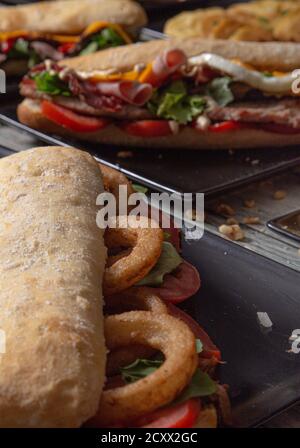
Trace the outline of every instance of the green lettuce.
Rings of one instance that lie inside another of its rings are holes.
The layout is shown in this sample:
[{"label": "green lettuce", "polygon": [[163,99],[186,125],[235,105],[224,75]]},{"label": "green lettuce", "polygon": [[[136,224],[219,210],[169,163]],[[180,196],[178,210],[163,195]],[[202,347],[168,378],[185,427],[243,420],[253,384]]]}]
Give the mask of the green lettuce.
[{"label": "green lettuce", "polygon": [[[176,399],[173,404],[178,404],[193,398],[206,397],[215,393],[217,389],[216,384],[209,376],[207,373],[203,372],[198,368],[195,372],[189,384]],[[120,369],[123,380],[128,384],[133,383],[150,375],[163,365],[164,360],[162,359],[151,360],[143,359],[138,359],[129,365]]]},{"label": "green lettuce", "polygon": [[138,359],[129,365],[120,369],[123,380],[127,383],[132,383],[146,377],[157,370],[163,363],[164,361],[159,359],[157,360]]},{"label": "green lettuce", "polygon": [[20,38],[15,41],[13,48],[9,51],[8,55],[8,59],[23,59],[28,60],[28,67],[30,68],[39,63],[41,60],[40,58],[34,50],[34,49],[30,48],[29,41],[26,40],[22,38]]},{"label": "green lettuce", "polygon": [[177,398],[174,402],[174,404],[178,404],[188,400],[192,398],[205,397],[209,396],[216,393],[217,389],[216,384],[210,377],[207,373],[203,372],[198,368],[195,372],[189,384]]},{"label": "green lettuce", "polygon": [[124,45],[125,43],[123,39],[114,29],[108,27],[103,29],[100,33],[93,35],[87,45],[80,53],[80,55],[85,55],[90,54],[102,49]]},{"label": "green lettuce", "polygon": [[142,185],[138,184],[136,184],[132,183],[132,187],[135,192],[140,193],[146,194],[148,192],[148,188]]},{"label": "green lettuce", "polygon": [[189,95],[187,89],[186,84],[181,80],[173,82],[167,87],[157,90],[151,99],[148,103],[148,107],[151,112],[158,117],[177,121],[180,124],[186,124],[190,122],[195,118],[204,112],[206,105],[205,99],[200,95]]},{"label": "green lettuce", "polygon": [[221,78],[216,78],[209,82],[205,87],[205,93],[209,96],[213,98],[220,106],[226,106],[234,100],[234,97],[230,87],[232,80],[230,77],[219,77]]},{"label": "green lettuce", "polygon": [[146,277],[141,280],[137,285],[152,286],[159,286],[163,283],[163,279],[165,275],[170,273],[174,271],[182,262],[182,260],[180,256],[172,244],[168,242],[164,241],[163,244],[161,256],[156,264]]},{"label": "green lettuce", "polygon": [[35,80],[38,91],[44,92],[50,95],[56,96],[57,95],[67,96],[71,96],[71,93],[66,83],[61,80],[57,74],[53,74],[46,71],[44,71],[34,75],[33,78]]}]

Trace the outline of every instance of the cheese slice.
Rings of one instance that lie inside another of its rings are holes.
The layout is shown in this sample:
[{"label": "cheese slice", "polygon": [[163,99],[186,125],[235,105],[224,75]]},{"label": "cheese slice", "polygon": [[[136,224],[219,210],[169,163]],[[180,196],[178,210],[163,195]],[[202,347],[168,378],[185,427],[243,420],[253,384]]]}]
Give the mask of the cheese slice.
[{"label": "cheese slice", "polygon": [[131,43],[132,41],[127,33],[123,30],[121,26],[109,22],[99,21],[93,23],[80,35],[61,35],[39,32],[34,32],[26,30],[17,30],[10,32],[0,32],[0,42],[6,41],[10,39],[16,39],[22,37],[29,39],[33,39],[44,38],[56,41],[60,43],[76,43],[92,34],[99,32],[103,29],[109,27],[115,30],[122,38],[126,43]]}]

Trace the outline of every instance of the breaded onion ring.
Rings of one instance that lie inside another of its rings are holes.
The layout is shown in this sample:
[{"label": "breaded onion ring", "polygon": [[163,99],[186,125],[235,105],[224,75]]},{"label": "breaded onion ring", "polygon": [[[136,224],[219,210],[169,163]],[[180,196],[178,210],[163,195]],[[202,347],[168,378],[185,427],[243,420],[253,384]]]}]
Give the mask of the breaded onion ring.
[{"label": "breaded onion ring", "polygon": [[[132,286],[147,275],[159,259],[162,250],[163,232],[153,221],[143,216],[138,218],[134,216],[120,216],[116,219],[115,228],[107,228],[104,235],[106,247],[110,250],[120,248],[131,249],[130,253],[126,252],[124,257],[116,259],[115,257],[111,265],[111,258],[108,256],[108,263],[104,274],[103,289],[105,297],[125,290]],[[133,228],[138,221],[142,227]]]},{"label": "breaded onion ring", "polygon": [[153,288],[141,287],[132,287],[118,294],[110,296],[106,299],[105,308],[105,314],[119,314],[130,311],[135,311],[139,310],[144,311],[150,311],[154,313],[159,314],[169,313],[168,309],[164,302],[153,292]]},{"label": "breaded onion ring", "polygon": [[134,192],[131,183],[125,175],[119,171],[112,168],[103,164],[99,163],[100,169],[102,173],[103,181],[104,186],[105,190],[111,193],[118,199],[119,195],[119,186],[123,185],[127,186],[127,192],[128,196]]},{"label": "breaded onion ring", "polygon": [[107,377],[111,377],[120,374],[120,368],[127,366],[131,364],[138,359],[149,359],[155,355],[156,351],[150,347],[139,344],[133,344],[127,347],[121,347],[108,353],[106,367],[106,373]]},{"label": "breaded onion ring", "polygon": [[[105,314],[120,314],[126,312],[135,310],[152,311],[153,313],[160,314],[168,313],[168,309],[162,300],[154,294],[152,288],[142,287],[132,287],[125,291],[107,298],[105,308]],[[133,344],[127,347],[121,347],[108,353],[106,372],[107,376],[115,375],[120,372],[120,368],[130,364],[139,358],[147,359],[152,357],[156,351],[148,346]]]},{"label": "breaded onion ring", "polygon": [[166,314],[159,315],[146,311],[134,311],[119,315],[106,317],[105,322],[105,336],[108,349],[112,350],[135,343],[149,346],[163,353],[166,359],[163,365],[150,375],[134,383],[108,390],[103,392],[98,411],[91,423],[100,426],[106,426],[132,422],[137,418],[171,402],[188,384],[197,366],[197,356],[194,336],[190,330],[184,323],[173,317]]}]

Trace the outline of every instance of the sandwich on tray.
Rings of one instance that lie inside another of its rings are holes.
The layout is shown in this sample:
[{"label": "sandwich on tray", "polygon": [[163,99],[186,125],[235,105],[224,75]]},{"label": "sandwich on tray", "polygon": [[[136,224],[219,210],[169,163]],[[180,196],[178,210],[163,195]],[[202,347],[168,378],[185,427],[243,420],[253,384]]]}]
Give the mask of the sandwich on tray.
[{"label": "sandwich on tray", "polygon": [[18,108],[18,115],[21,122],[42,131],[98,142],[146,147],[198,149],[220,149],[294,145],[300,143],[300,102],[296,68],[300,67],[300,45],[291,43],[259,43],[187,39],[181,40],[154,41],[126,46],[72,59],[63,60],[57,64],[48,61],[33,68],[21,83],[21,94],[26,98]]},{"label": "sandwich on tray", "polygon": [[[180,257],[178,232],[171,228],[164,232],[158,225],[137,227],[136,216],[115,216],[116,226],[104,230],[96,225],[97,211],[96,198],[105,189],[115,193],[120,185],[127,185],[129,194],[132,186],[123,175],[105,166],[101,166],[87,153],[71,148],[46,147],[29,150],[0,160],[1,209],[0,280],[1,327],[0,381],[0,427],[78,427],[82,425],[101,427],[213,427],[230,419],[230,407],[225,387],[218,384],[214,371],[221,358],[220,352],[197,323],[176,305],[196,292],[201,283],[197,271]],[[142,215],[139,219],[142,224],[150,224],[148,217]]]},{"label": "sandwich on tray", "polygon": [[131,43],[138,31],[147,21],[146,14],[140,5],[130,0],[62,0],[56,2],[52,1],[35,3],[21,6],[0,7],[0,68],[5,70],[8,75],[15,75],[24,74],[31,67],[48,58],[57,61],[67,57],[92,53],[103,49]]}]

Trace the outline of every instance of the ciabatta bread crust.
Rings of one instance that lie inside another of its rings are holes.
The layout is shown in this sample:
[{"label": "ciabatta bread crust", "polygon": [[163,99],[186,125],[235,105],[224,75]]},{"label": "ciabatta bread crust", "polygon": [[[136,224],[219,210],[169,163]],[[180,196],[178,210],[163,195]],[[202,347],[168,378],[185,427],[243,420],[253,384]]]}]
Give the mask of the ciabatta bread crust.
[{"label": "ciabatta bread crust", "polygon": [[133,30],[146,24],[147,18],[143,8],[138,4],[130,0],[61,0],[59,1],[48,1],[11,7],[4,7],[0,8],[0,32],[9,32],[21,29],[30,31],[56,33],[71,34],[81,33],[87,26],[96,21],[106,21],[122,25],[129,30]]},{"label": "ciabatta bread crust", "polygon": [[244,149],[248,148],[281,147],[300,144],[300,134],[290,135],[286,135],[276,134],[256,129],[246,129],[220,133],[206,132],[200,132],[190,127],[183,128],[178,134],[162,137],[145,138],[132,136],[121,130],[118,126],[111,124],[102,130],[90,133],[82,132],[74,132],[67,129],[52,122],[42,115],[39,101],[25,99],[18,107],[18,117],[21,122],[33,128],[48,133],[68,137],[77,138],[81,140],[121,146],[132,146],[138,148],[150,148],[183,149],[181,150],[190,149],[198,150],[207,149],[213,150],[222,149]]},{"label": "ciabatta bread crust", "polygon": [[270,70],[292,70],[300,67],[300,44],[294,43],[263,42],[258,44],[254,42],[239,42],[224,40],[208,40],[196,38],[182,39],[155,40],[143,43],[138,43],[106,50],[89,55],[64,60],[59,63],[77,70],[87,71],[113,69],[123,71],[130,70],[137,64],[152,62],[159,53],[169,48],[181,48],[189,56],[194,56],[206,52],[217,54],[226,58],[233,59],[238,59],[246,63],[251,64],[258,68]]},{"label": "ciabatta bread crust", "polygon": [[102,232],[96,225],[96,197],[103,189],[99,167],[89,154],[72,148],[46,147],[29,150],[0,160],[0,166],[0,306],[0,329],[6,337],[5,353],[0,354],[0,427],[77,427],[95,414],[103,387],[106,355],[103,335],[102,292],[101,284],[106,258]]}]

